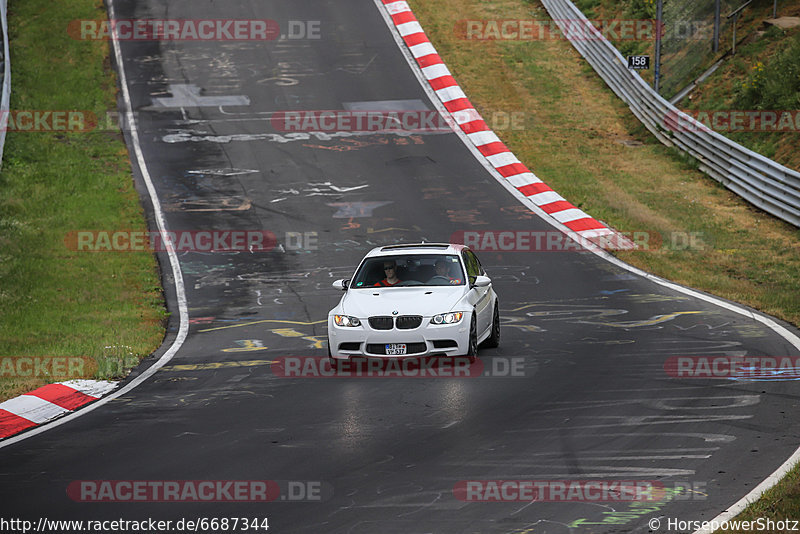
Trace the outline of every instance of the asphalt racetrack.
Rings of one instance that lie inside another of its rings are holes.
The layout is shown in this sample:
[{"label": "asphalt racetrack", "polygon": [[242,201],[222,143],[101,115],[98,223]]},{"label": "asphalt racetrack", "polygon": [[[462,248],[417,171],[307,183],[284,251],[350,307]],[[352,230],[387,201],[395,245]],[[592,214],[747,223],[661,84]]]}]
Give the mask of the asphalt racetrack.
[{"label": "asphalt racetrack", "polygon": [[[709,520],[751,490],[797,449],[800,427],[796,381],[673,378],[664,365],[673,356],[798,356],[797,348],[755,319],[660,286],[587,252],[478,252],[500,298],[502,321],[501,347],[480,351],[481,375],[458,378],[283,378],[272,369],[279,357],[325,357],[326,315],[342,295],[329,284],[349,275],[371,247],[398,242],[445,241],[462,231],[553,231],[552,227],[523,206],[490,175],[454,133],[335,135],[293,135],[275,130],[274,114],[287,110],[435,109],[402,55],[376,5],[371,0],[207,1],[113,0],[117,19],[271,19],[287,34],[290,21],[317,21],[318,37],[261,41],[124,41],[119,43],[143,156],[169,229],[270,231],[279,245],[267,252],[179,252],[190,321],[188,336],[172,360],[138,388],[75,420],[0,450],[0,499],[5,517],[89,520],[212,518],[266,518],[275,533],[485,533],[648,532],[651,517]],[[80,481],[247,481],[274,480],[282,492],[273,502],[147,502],[95,502],[72,491]],[[655,481],[665,489],[655,501],[600,502],[575,497],[546,502],[464,502],[454,490],[469,481]],[[173,317],[166,349],[179,328],[173,275],[166,253],[158,253]],[[154,211],[134,160],[137,183],[153,224]],[[141,373],[158,358],[163,348],[134,373]]]}]

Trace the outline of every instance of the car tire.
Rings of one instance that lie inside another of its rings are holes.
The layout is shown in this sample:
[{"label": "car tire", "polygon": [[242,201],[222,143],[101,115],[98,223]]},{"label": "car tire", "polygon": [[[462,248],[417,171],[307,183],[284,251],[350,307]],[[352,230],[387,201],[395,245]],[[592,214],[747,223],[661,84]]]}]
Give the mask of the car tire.
[{"label": "car tire", "polygon": [[467,351],[466,355],[471,363],[477,360],[478,347],[477,338],[476,313],[473,309],[471,316],[469,339]]},{"label": "car tire", "polygon": [[327,354],[329,363],[332,369],[332,370],[337,371],[339,368],[340,364],[340,360],[337,359],[333,357],[331,352],[330,345],[330,341],[328,338],[328,343]]},{"label": "car tire", "polygon": [[494,310],[493,315],[492,327],[490,336],[484,341],[484,346],[488,348],[498,348],[500,341],[500,327],[499,304],[498,302],[495,302]]}]

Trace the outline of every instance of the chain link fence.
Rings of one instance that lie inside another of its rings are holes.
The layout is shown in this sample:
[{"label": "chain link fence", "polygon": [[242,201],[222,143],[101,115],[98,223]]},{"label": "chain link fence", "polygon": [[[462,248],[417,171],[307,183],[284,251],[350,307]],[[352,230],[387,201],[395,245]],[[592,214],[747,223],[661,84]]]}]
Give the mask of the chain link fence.
[{"label": "chain link fence", "polygon": [[[659,93],[669,100],[694,81],[720,58],[731,50],[735,24],[739,25],[740,33],[736,36],[739,40],[747,34],[741,32],[742,20],[751,18],[754,12],[762,12],[765,6],[772,7],[774,0],[663,0]],[[628,0],[625,4],[625,18],[656,20],[657,0]],[[653,53],[624,42],[614,42],[623,54]],[[719,27],[715,33],[715,24],[718,3]],[[739,17],[728,16],[744,6]]]},{"label": "chain link fence", "polygon": [[662,39],[662,46],[660,92],[665,98],[669,99],[699,76],[724,52],[730,49],[730,42],[732,31],[732,20],[725,17],[741,5],[745,0],[720,0],[720,37],[719,52],[714,51],[715,0],[664,0],[663,17],[664,31]]}]

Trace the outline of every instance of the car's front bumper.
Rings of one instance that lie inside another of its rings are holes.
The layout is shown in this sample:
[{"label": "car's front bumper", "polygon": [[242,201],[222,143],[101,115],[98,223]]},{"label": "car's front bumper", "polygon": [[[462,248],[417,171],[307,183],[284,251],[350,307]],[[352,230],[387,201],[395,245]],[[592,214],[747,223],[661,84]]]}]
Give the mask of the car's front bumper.
[{"label": "car's front bumper", "polygon": [[[467,354],[468,349],[470,316],[466,312],[461,322],[450,325],[430,325],[430,317],[424,317],[420,326],[413,329],[405,329],[377,330],[370,327],[367,318],[362,318],[360,327],[341,327],[334,324],[332,315],[328,320],[328,338],[332,357],[339,359],[347,359],[354,356],[377,358],[398,358],[427,356],[436,354],[450,356]],[[408,352],[404,355],[387,355],[384,350],[385,344],[407,344]]]}]

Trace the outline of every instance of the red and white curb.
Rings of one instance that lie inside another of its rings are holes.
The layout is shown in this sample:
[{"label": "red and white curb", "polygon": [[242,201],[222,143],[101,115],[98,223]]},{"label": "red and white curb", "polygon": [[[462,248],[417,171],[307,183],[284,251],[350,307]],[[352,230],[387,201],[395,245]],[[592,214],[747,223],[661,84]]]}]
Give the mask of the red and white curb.
[{"label": "red and white curb", "polygon": [[0,439],[9,437],[29,428],[36,426],[56,418],[94,401],[111,391],[118,385],[114,382],[87,380],[73,380],[50,384],[4,402],[0,403]]},{"label": "red and white curb", "polygon": [[408,4],[405,0],[382,0],[391,19],[431,88],[469,140],[499,174],[535,205],[558,222],[585,238],[589,238],[616,233],[569,202],[553,190],[518,160],[508,148],[488,126],[461,89],[427,37]]}]

